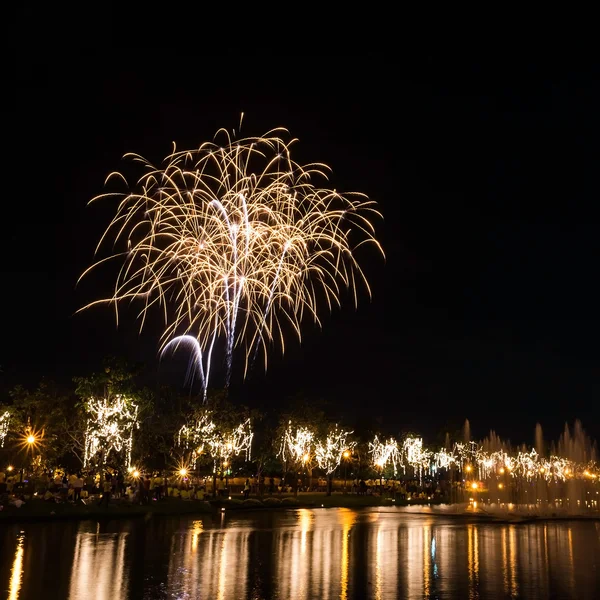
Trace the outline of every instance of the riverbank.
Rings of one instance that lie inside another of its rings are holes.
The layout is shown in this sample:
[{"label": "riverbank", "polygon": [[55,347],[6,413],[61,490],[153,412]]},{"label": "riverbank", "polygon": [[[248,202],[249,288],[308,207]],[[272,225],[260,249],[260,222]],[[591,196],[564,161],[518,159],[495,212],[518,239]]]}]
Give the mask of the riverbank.
[{"label": "riverbank", "polygon": [[[298,508],[327,508],[340,507],[351,508],[395,506],[396,501],[378,496],[362,496],[347,494],[334,494],[329,497],[322,493],[301,493],[296,497],[289,495],[266,497],[261,500],[253,496],[247,500],[222,498],[205,501],[193,500],[188,501],[172,498],[167,498],[144,505],[133,504],[127,501],[112,500],[108,507],[99,506],[97,499],[76,505],[69,503],[49,503],[37,498],[29,500],[19,508],[11,504],[5,505],[0,513],[0,522],[39,521],[70,519],[150,518],[154,516],[169,516],[203,514],[224,510],[244,511],[249,510],[268,510]],[[409,505],[406,501],[397,505]],[[431,504],[428,500],[423,504]]]},{"label": "riverbank", "polygon": [[301,493],[297,496],[277,496],[260,499],[252,497],[247,500],[222,498],[205,501],[194,500],[188,501],[172,498],[167,498],[144,505],[133,504],[127,501],[112,500],[108,507],[99,506],[97,500],[76,505],[69,503],[50,503],[35,499],[29,500],[19,508],[6,504],[0,512],[0,523],[9,523],[69,520],[100,520],[142,518],[149,519],[155,517],[204,515],[222,511],[252,511],[279,510],[303,508],[386,508],[404,507],[405,514],[462,519],[500,523],[525,523],[552,520],[591,520],[600,520],[600,514],[594,513],[587,515],[539,515],[523,513],[494,513],[483,510],[465,509],[464,505],[454,506],[426,500],[422,501],[398,501],[388,498],[376,496],[362,496],[347,494],[335,494],[328,496],[322,493]]}]

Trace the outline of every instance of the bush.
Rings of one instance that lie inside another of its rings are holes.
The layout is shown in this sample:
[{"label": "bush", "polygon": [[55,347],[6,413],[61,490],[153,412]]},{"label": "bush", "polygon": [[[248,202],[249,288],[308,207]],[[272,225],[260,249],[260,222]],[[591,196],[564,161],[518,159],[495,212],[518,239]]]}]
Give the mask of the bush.
[{"label": "bush", "polygon": [[288,497],[281,499],[281,503],[282,505],[291,506],[298,506],[299,502],[294,498]]},{"label": "bush", "polygon": [[263,503],[257,499],[251,498],[249,498],[242,501],[242,505],[249,507],[258,506],[263,506]]},{"label": "bush", "polygon": [[239,499],[234,498],[232,499],[228,499],[223,501],[224,506],[239,506],[243,504],[243,501]]},{"label": "bush", "polygon": [[281,505],[281,500],[277,498],[268,497],[270,498],[265,498],[263,502],[265,506],[276,506]]}]

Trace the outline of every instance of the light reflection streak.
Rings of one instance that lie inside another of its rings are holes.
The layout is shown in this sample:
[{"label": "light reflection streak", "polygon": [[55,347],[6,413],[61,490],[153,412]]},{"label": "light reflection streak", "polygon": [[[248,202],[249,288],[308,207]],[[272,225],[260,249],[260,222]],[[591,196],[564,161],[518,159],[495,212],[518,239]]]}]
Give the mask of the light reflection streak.
[{"label": "light reflection streak", "polygon": [[201,520],[196,520],[193,522],[192,537],[191,545],[192,547],[192,552],[196,552],[198,545],[199,536],[203,530],[203,524]]},{"label": "light reflection streak", "polygon": [[508,551],[507,544],[508,530],[504,527],[502,530],[501,540],[502,546],[502,569],[503,577],[504,591],[505,595],[508,595],[510,590],[509,581]]},{"label": "light reflection streak", "polygon": [[16,550],[11,571],[11,577],[10,579],[8,600],[18,600],[21,587],[23,570],[24,544],[24,536],[22,531],[18,537]]},{"label": "light reflection streak", "polygon": [[350,563],[349,556],[349,545],[351,528],[356,521],[356,516],[355,512],[349,509],[341,509],[340,516],[340,520],[343,528],[342,535],[342,549],[340,587],[340,600],[348,600],[348,595],[349,567]]},{"label": "light reflection streak", "polygon": [[431,526],[424,524],[423,531],[423,593],[425,597],[429,597],[431,590],[431,564],[432,556],[431,533]]},{"label": "light reflection streak", "polygon": [[567,536],[568,538],[568,544],[569,566],[569,575],[570,585],[571,589],[575,589],[574,561],[572,527],[569,527]]},{"label": "light reflection streak", "polygon": [[408,527],[406,532],[407,536],[406,555],[406,574],[407,596],[409,598],[423,597],[423,573],[421,572],[423,567],[422,551],[423,541],[423,532],[422,527]]},{"label": "light reflection streak", "polygon": [[517,597],[519,594],[519,587],[517,579],[517,530],[515,525],[509,525],[509,548],[510,580],[510,592],[512,597]]},{"label": "light reflection streak", "polygon": [[127,533],[111,534],[90,533],[81,531],[82,526],[76,538],[68,599],[73,600],[88,600],[92,589],[94,600],[112,600],[127,596],[128,579],[125,569],[125,556]]},{"label": "light reflection streak", "polygon": [[[219,572],[218,583],[217,596],[218,600],[224,600],[225,596],[226,588],[227,562],[227,548],[226,544],[227,538],[227,533],[225,533],[222,540],[220,556],[219,567]],[[232,573],[232,577],[234,577],[234,573]]]},{"label": "light reflection streak", "polygon": [[376,574],[375,581],[375,600],[382,600],[382,571],[383,537],[382,524],[381,526],[381,522],[377,531],[376,544],[376,563],[375,570]]},{"label": "light reflection streak", "polygon": [[195,519],[187,531],[174,533],[172,538],[168,576],[168,584],[167,591],[170,597],[185,598],[202,598],[207,597],[222,600],[229,598],[245,597],[248,584],[248,568],[250,553],[249,541],[251,534],[251,529],[221,526],[217,530],[205,529],[203,522]]},{"label": "light reflection streak", "polygon": [[[280,598],[292,598],[299,600],[312,600],[313,598],[346,600],[353,596],[352,581],[352,560],[353,536],[351,532],[358,519],[357,512],[349,509],[316,510],[298,509],[292,528],[284,527],[274,530],[273,536],[274,578],[275,583],[274,596]],[[376,549],[371,546],[368,551],[375,557]],[[374,560],[369,564],[374,567]]]},{"label": "light reflection streak", "polygon": [[478,589],[479,587],[479,558],[478,535],[478,527],[472,524],[468,524],[468,564],[469,586],[469,598],[474,599],[479,597]]}]

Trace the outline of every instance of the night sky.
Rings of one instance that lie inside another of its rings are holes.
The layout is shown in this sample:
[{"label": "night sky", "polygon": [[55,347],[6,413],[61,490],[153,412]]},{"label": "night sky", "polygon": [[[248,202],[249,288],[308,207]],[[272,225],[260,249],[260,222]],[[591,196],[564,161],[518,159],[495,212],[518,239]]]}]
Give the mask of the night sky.
[{"label": "night sky", "polygon": [[324,398],[350,422],[379,417],[382,430],[394,434],[408,429],[434,437],[443,426],[458,427],[467,416],[478,438],[491,428],[514,441],[531,443],[536,420],[542,422],[550,439],[557,437],[565,421],[580,418],[588,431],[600,439],[600,215],[598,167],[599,68],[579,60],[478,60],[433,53],[415,60],[388,56],[336,57],[227,57],[126,54],[61,54],[31,50],[11,57],[7,149],[2,227],[2,341],[0,355],[4,391],[16,382],[34,386],[42,375],[61,381],[98,369],[107,353],[145,362],[156,382],[185,376],[182,362],[158,365],[158,322],[139,337],[137,323],[125,321],[117,331],[113,312],[105,307],[74,316],[78,307],[112,291],[109,277],[93,276],[76,288],[77,277],[92,261],[94,247],[115,209],[110,200],[88,208],[87,201],[102,191],[105,175],[124,166],[121,156],[131,150],[158,163],[176,141],[179,148],[196,147],[222,127],[237,128],[241,111],[245,112],[243,134],[256,135],[283,125],[298,139],[296,161],[322,161],[333,167],[332,188],[364,192],[378,202],[385,218],[378,229],[387,257],[367,256],[363,264],[374,289],[372,303],[364,292],[357,312],[349,305],[325,319],[322,332],[307,324],[303,346],[291,342],[283,360],[273,355],[266,377],[258,372],[237,393],[252,406],[268,408],[299,392]]}]

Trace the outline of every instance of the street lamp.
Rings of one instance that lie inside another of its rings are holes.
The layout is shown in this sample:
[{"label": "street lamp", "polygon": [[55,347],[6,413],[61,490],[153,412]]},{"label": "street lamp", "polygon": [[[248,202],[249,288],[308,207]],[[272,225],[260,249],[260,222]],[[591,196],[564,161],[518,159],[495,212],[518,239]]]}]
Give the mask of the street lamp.
[{"label": "street lamp", "polygon": [[350,456],[350,452],[347,450],[343,452],[343,456],[345,460],[344,469],[344,492],[346,492],[347,482],[347,463]]}]

